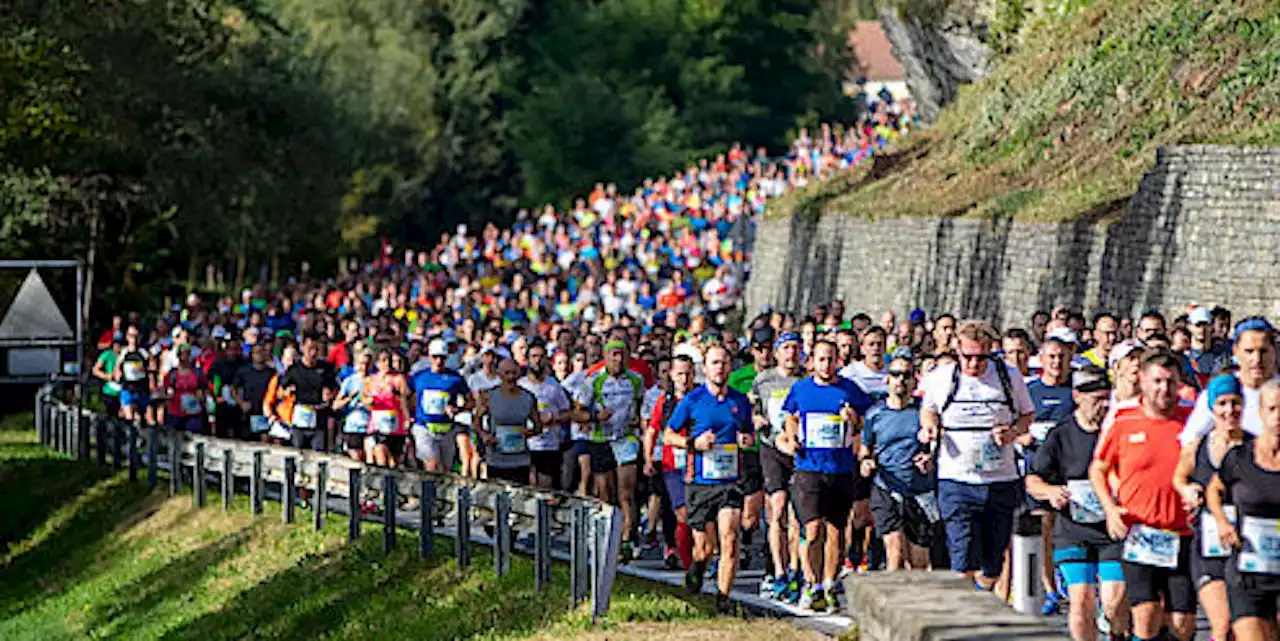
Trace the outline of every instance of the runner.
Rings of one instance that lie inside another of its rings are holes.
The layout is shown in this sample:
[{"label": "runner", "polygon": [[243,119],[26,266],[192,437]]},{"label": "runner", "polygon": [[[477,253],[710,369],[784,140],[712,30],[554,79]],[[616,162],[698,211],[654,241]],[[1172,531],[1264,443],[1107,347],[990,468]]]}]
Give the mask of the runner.
[{"label": "runner", "polygon": [[293,401],[289,423],[291,444],[296,448],[317,451],[326,451],[326,441],[325,408],[331,401],[337,386],[335,374],[326,365],[318,360],[319,346],[314,336],[306,335],[302,340],[299,361],[289,366],[280,379],[279,386]]},{"label": "runner", "polygon": [[937,366],[923,381],[920,441],[935,445],[939,507],[945,526],[952,570],[972,577],[980,588],[991,591],[1001,574],[1005,552],[1010,540],[1014,512],[1021,497],[1021,481],[1012,445],[1016,438],[1026,433],[1036,410],[1021,376],[1006,364],[992,359],[991,350],[997,334],[984,324],[968,320],[957,330],[958,363]]},{"label": "runner", "polygon": [[146,355],[140,345],[140,329],[135,325],[130,325],[125,332],[125,343],[120,353],[112,378],[121,385],[120,401],[121,407],[121,416],[126,420],[140,423],[148,418],[147,413],[150,404],[151,386]]},{"label": "runner", "polygon": [[[1070,364],[1073,358],[1075,335],[1069,330],[1055,330],[1049,332],[1038,354],[1042,373],[1029,382],[1028,391],[1035,406],[1035,416],[1027,434],[1018,440],[1023,452],[1023,470],[1028,469],[1039,447],[1045,440],[1050,430],[1071,416],[1074,411],[1074,406]],[[1055,562],[1049,555],[1042,555],[1041,581],[1046,596],[1040,613],[1045,616],[1059,611],[1066,597],[1065,586],[1059,587],[1055,574]],[[1053,550],[1055,512],[1031,498],[1020,506],[1030,517],[1039,514],[1043,550]]]},{"label": "runner", "polygon": [[[754,538],[759,526],[765,500],[765,496],[761,458],[761,442],[758,435],[752,444],[742,449],[741,454],[742,473],[740,482],[744,496],[744,505],[742,517],[741,553],[742,565],[744,569],[750,565]],[[752,349],[753,363],[734,372],[738,379],[730,375],[729,387],[745,395],[750,393],[759,372],[768,370],[772,365],[771,344],[775,338],[772,329],[764,328],[753,332]],[[749,367],[749,375],[742,373]]]},{"label": "runner", "polygon": [[[1244,431],[1253,436],[1261,433],[1260,388],[1268,381],[1277,378],[1277,366],[1275,340],[1276,334],[1272,326],[1266,319],[1256,317],[1243,320],[1235,327],[1232,339],[1233,345],[1232,353],[1233,359],[1238,368],[1235,373],[1241,382],[1244,402],[1242,424]],[[1206,395],[1201,394],[1179,439],[1183,445],[1193,443],[1212,429],[1215,422]]]},{"label": "runner", "polygon": [[929,552],[940,520],[935,489],[936,479],[921,470],[923,463],[918,434],[920,427],[920,409],[913,396],[916,378],[911,360],[903,356],[894,356],[887,367],[887,395],[867,412],[860,450],[861,476],[868,478],[875,476],[869,505],[878,531],[884,542],[887,570],[914,569],[930,569]]},{"label": "runner", "polygon": [[1072,374],[1072,413],[1060,418],[1048,432],[1045,441],[1037,451],[1026,479],[1027,492],[1036,499],[1048,503],[1058,515],[1053,521],[1052,558],[1061,575],[1069,596],[1069,628],[1075,641],[1097,640],[1096,603],[1100,595],[1105,619],[1111,632],[1107,638],[1116,641],[1126,638],[1128,615],[1124,577],[1120,562],[1123,545],[1108,536],[1105,519],[1088,478],[1089,469],[1110,400],[1111,388],[1105,369],[1090,364]]},{"label": "runner", "polygon": [[276,375],[270,364],[270,348],[264,344],[258,344],[252,348],[250,362],[238,369],[231,382],[232,394],[246,418],[248,432],[241,438],[265,442],[269,441],[268,432],[270,425],[267,413],[264,408],[268,389]]},{"label": "runner", "polygon": [[[1148,641],[1161,635],[1167,612],[1171,632],[1176,639],[1186,641],[1194,635],[1196,597],[1190,562],[1194,542],[1188,522],[1188,514],[1171,482],[1181,456],[1176,436],[1181,431],[1189,411],[1178,404],[1176,393],[1182,366],[1174,354],[1154,350],[1143,356],[1140,368],[1141,403],[1136,411],[1117,414],[1114,424],[1101,438],[1088,477],[1105,514],[1108,533],[1115,540],[1124,542],[1122,565],[1132,614],[1132,631],[1136,641]],[[1116,474],[1115,499],[1111,494],[1109,475]]]},{"label": "runner", "polygon": [[536,486],[545,488],[566,489],[561,483],[562,453],[565,434],[563,428],[568,419],[571,404],[564,389],[555,378],[550,376],[551,367],[548,361],[545,344],[538,339],[530,344],[527,353],[527,373],[518,382],[521,387],[532,393],[536,397],[540,423],[544,428],[540,434],[529,438],[528,442]]},{"label": "runner", "polygon": [[[1216,523],[1207,511],[1196,513],[1204,506],[1203,496],[1227,452],[1245,441],[1246,434],[1240,429],[1243,407],[1242,385],[1235,376],[1221,375],[1212,379],[1205,392],[1209,396],[1208,405],[1213,411],[1215,426],[1211,432],[1195,442],[1182,447],[1181,458],[1172,483],[1182,498],[1184,507],[1196,520],[1197,528],[1192,567],[1199,600],[1209,620],[1213,637],[1217,639],[1229,639],[1231,627],[1231,616],[1225,579],[1225,567],[1229,549],[1222,545],[1217,535]],[[1228,504],[1225,508],[1234,518],[1234,507]]]},{"label": "runner", "polygon": [[501,359],[496,370],[501,382],[497,387],[479,393],[479,400],[473,416],[473,424],[478,434],[486,445],[488,478],[526,485],[533,485],[528,440],[543,431],[537,401],[534,394],[519,386],[520,366],[510,357]]},{"label": "runner", "polygon": [[342,419],[342,448],[355,461],[364,461],[370,418],[369,408],[361,402],[365,378],[373,372],[373,353],[366,347],[357,344],[352,350],[354,356],[350,357],[354,366],[354,371],[342,381],[334,405],[335,411],[345,413]]},{"label": "runner", "polygon": [[[1227,452],[1207,492],[1207,502],[1223,541],[1233,549],[1226,571],[1233,632],[1237,641],[1269,641],[1280,637],[1277,627],[1280,598],[1280,529],[1280,381],[1267,381],[1260,390],[1261,428],[1255,439]],[[1233,524],[1223,505],[1228,501],[1236,507],[1239,524]]]},{"label": "runner", "polygon": [[574,420],[593,426],[586,450],[589,456],[595,495],[602,500],[619,506],[623,515],[623,527],[620,557],[624,564],[634,558],[631,540],[636,520],[634,495],[640,447],[636,436],[640,407],[645,388],[641,376],[625,368],[629,360],[627,343],[621,340],[610,340],[605,346],[605,368],[587,378],[575,397]]},{"label": "runner", "polygon": [[124,336],[122,332],[117,332],[108,339],[108,343],[95,361],[91,375],[101,383],[105,411],[108,418],[116,418],[120,416],[121,404],[120,400],[121,384],[115,380],[116,365],[124,345]]},{"label": "runner", "polygon": [[811,359],[813,375],[795,383],[782,406],[786,416],[786,431],[775,440],[779,450],[795,456],[795,471],[792,482],[793,501],[803,528],[801,558],[807,585],[798,603],[803,609],[835,611],[834,586],[844,548],[842,537],[854,500],[854,478],[857,471],[855,456],[856,436],[861,426],[861,416],[871,405],[871,399],[853,382],[836,375],[837,348],[834,344],[826,340],[816,343]]},{"label": "runner", "polygon": [[720,554],[717,581],[716,609],[719,614],[733,614],[736,605],[728,596],[736,577],[738,558],[738,535],[744,498],[739,481],[739,449],[754,441],[750,420],[751,410],[748,397],[726,386],[730,370],[730,354],[724,347],[711,347],[705,354],[706,382],[680,400],[668,422],[664,440],[677,447],[693,451],[693,477],[686,490],[688,521],[694,536],[693,562],[685,583],[690,589],[700,591],[703,573],[718,544]]},{"label": "runner", "polygon": [[753,382],[750,397],[754,408],[753,419],[761,445],[760,452],[761,471],[767,500],[766,510],[770,568],[761,584],[761,595],[780,600],[798,600],[803,573],[799,558],[799,523],[788,503],[788,493],[794,469],[794,457],[778,451],[775,438],[786,430],[783,405],[794,383],[800,379],[800,336],[794,332],[782,332],[774,343],[776,367],[760,373]]},{"label": "runner", "polygon": [[360,404],[369,410],[368,428],[369,460],[376,466],[394,468],[402,461],[408,433],[407,426],[409,388],[404,376],[395,365],[391,351],[385,347],[377,350],[376,369],[363,376]]},{"label": "runner", "polygon": [[177,363],[164,378],[164,390],[168,400],[166,408],[166,420],[165,427],[170,430],[198,434],[202,432],[205,419],[205,387],[204,378],[198,370],[194,369],[191,360],[192,348],[188,345],[184,344],[177,347]]},{"label": "runner", "polygon": [[877,326],[870,326],[862,335],[859,343],[858,358],[841,369],[839,375],[856,383],[872,400],[879,401],[888,395],[886,379],[886,355],[887,333],[884,328]]},{"label": "runner", "polygon": [[[664,499],[674,514],[676,522],[674,529],[675,549],[668,549],[664,557],[664,563],[668,569],[682,568],[686,573],[692,569],[693,536],[688,523],[686,493],[686,476],[689,472],[687,449],[677,447],[666,438],[665,429],[679,402],[694,386],[693,377],[693,361],[686,357],[678,356],[672,359],[670,373],[671,389],[660,396],[652,410],[644,442],[646,467],[659,474],[665,489]],[[674,433],[678,438],[688,438],[688,430],[682,428]],[[658,442],[662,445],[659,453]]]},{"label": "runner", "polygon": [[1104,368],[1108,367],[1108,359],[1112,349],[1120,340],[1118,322],[1114,316],[1104,312],[1094,316],[1092,335],[1094,345],[1081,355],[1094,365]]},{"label": "runner", "polygon": [[[459,413],[472,410],[475,402],[466,383],[457,372],[445,366],[450,353],[442,338],[433,338],[428,345],[427,351],[430,368],[414,376],[410,383],[415,397],[414,423],[411,429],[414,441],[415,456],[423,463],[427,471],[437,473],[452,472],[460,451],[465,452],[470,445],[469,434],[457,424],[455,419]],[[464,464],[463,469],[464,475],[468,469]]]}]

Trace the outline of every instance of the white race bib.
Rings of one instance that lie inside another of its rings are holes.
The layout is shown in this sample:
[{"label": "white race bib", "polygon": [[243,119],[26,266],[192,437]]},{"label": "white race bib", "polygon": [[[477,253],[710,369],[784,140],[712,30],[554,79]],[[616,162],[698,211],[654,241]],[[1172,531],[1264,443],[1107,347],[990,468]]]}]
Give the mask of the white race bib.
[{"label": "white race bib", "polygon": [[396,412],[391,410],[373,410],[370,415],[369,421],[375,433],[386,435],[395,432],[398,425],[398,417]]},{"label": "white race bib", "polygon": [[1240,534],[1242,548],[1238,555],[1238,569],[1245,572],[1275,575],[1280,574],[1280,519],[1243,516],[1241,520]]},{"label": "white race bib", "polygon": [[1166,531],[1140,524],[1136,524],[1130,529],[1124,543],[1123,560],[1127,562],[1171,569],[1177,568],[1180,542],[1180,535],[1174,531]]},{"label": "white race bib", "polygon": [[985,434],[983,438],[975,439],[971,444],[971,450],[968,455],[972,463],[972,468],[979,473],[996,471],[1000,469],[1003,463],[1003,448],[995,443],[994,438]]},{"label": "white race bib", "polygon": [[688,461],[688,453],[686,449],[672,447],[672,459],[676,470],[683,470],[687,469]]},{"label": "white race bib", "polygon": [[182,413],[189,416],[199,414],[202,408],[200,400],[196,394],[190,393],[185,393],[180,395],[179,400],[179,405]]},{"label": "white race bib", "polygon": [[766,401],[765,406],[766,412],[766,416],[775,433],[780,433],[784,428],[784,424],[785,414],[783,410],[783,405],[789,390],[778,388],[771,391],[770,397]]},{"label": "white race bib", "polygon": [[518,425],[497,425],[494,430],[497,441],[497,451],[504,454],[521,454],[527,451],[527,447],[523,427]]},{"label": "white race bib", "polygon": [[941,520],[940,510],[938,506],[936,492],[932,490],[923,494],[917,495],[913,498],[921,509],[925,512],[926,517],[930,523],[936,523]]},{"label": "white race bib", "polygon": [[633,437],[629,436],[622,439],[609,442],[617,464],[620,465],[625,465],[633,463],[637,461],[639,456],[640,446],[638,440]]},{"label": "white race bib", "polygon": [[250,416],[250,430],[254,433],[262,433],[268,431],[270,427],[270,422],[266,416],[256,415],[254,416]]},{"label": "white race bib", "polygon": [[707,480],[724,481],[737,479],[739,474],[739,465],[738,446],[734,444],[716,444],[713,449],[701,452],[702,470],[701,476]]},{"label": "white race bib", "polygon": [[291,431],[289,427],[281,422],[275,421],[270,423],[268,435],[273,438],[284,439],[291,439]]},{"label": "white race bib", "polygon": [[[1200,514],[1200,522],[1201,556],[1207,558],[1224,558],[1230,556],[1230,549],[1222,544],[1216,519],[1209,512],[1205,511]],[[1234,505],[1223,505],[1223,511],[1231,524],[1237,524],[1237,512]]]},{"label": "white race bib", "polygon": [[309,405],[295,405],[293,409],[291,425],[298,428],[305,429],[314,429],[317,423],[315,408]]},{"label": "white race bib", "polygon": [[143,363],[139,361],[127,360],[122,363],[122,370],[123,376],[126,381],[133,382],[141,381],[145,376],[145,369]]},{"label": "white race bib", "polygon": [[837,414],[812,412],[804,414],[804,447],[808,449],[839,449],[847,446],[846,439],[846,426],[842,417]]},{"label": "white race bib", "polygon": [[1106,521],[1105,513],[1089,479],[1068,480],[1067,487],[1070,496],[1069,499],[1070,517],[1072,521],[1082,524],[1102,523]]},{"label": "white race bib", "polygon": [[1030,424],[1029,431],[1037,443],[1043,443],[1047,437],[1050,430],[1056,423],[1052,421],[1037,421]]},{"label": "white race bib", "polygon": [[428,416],[436,416],[445,415],[450,396],[447,391],[435,390],[428,390],[421,393],[421,405],[423,413]]}]

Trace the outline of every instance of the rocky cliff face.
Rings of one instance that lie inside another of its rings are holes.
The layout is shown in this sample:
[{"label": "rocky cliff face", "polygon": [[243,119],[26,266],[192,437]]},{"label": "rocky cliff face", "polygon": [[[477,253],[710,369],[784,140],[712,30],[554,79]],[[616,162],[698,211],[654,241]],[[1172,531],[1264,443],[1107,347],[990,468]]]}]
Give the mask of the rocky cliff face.
[{"label": "rocky cliff face", "polygon": [[936,119],[940,109],[953,101],[960,86],[980,79],[990,73],[992,50],[983,42],[990,16],[989,8],[982,3],[954,2],[932,15],[922,16],[904,9],[886,7],[881,10],[881,23],[894,55],[903,66],[907,84],[924,118],[930,121]]}]

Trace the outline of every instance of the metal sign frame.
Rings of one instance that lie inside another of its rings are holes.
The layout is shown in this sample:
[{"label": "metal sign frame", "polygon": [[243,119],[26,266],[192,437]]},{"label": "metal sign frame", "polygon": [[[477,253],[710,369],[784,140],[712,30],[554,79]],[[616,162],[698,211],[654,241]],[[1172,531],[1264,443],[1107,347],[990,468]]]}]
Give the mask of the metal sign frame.
[{"label": "metal sign frame", "polygon": [[[84,361],[85,357],[85,347],[83,334],[84,285],[85,281],[84,262],[79,260],[0,260],[0,270],[8,270],[75,269],[76,275],[74,319],[74,337],[66,339],[51,339],[47,338],[27,339],[0,338],[0,348],[8,349],[15,348],[75,348],[76,358],[75,374],[67,374],[60,372],[44,376],[18,376],[0,375],[0,384],[33,384],[55,382],[73,383],[77,385],[77,396],[81,396],[85,373]],[[8,313],[10,307],[5,307],[4,314]]]}]

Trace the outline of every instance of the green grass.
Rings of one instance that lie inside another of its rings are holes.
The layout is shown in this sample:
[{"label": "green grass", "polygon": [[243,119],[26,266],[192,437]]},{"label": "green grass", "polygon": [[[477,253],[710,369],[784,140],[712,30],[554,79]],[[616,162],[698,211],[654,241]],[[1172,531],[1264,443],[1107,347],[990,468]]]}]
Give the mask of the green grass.
[{"label": "green grass", "polygon": [[586,608],[570,609],[566,568],[556,565],[552,589],[542,594],[533,589],[531,563],[517,556],[509,577],[495,579],[488,549],[476,548],[471,571],[461,574],[451,557],[452,540],[438,539],[439,556],[423,563],[416,556],[416,532],[400,531],[401,546],[388,557],[381,553],[381,528],[365,523],[363,537],[354,544],[346,544],[347,519],[332,514],[320,533],[308,524],[282,525],[278,503],[268,503],[263,517],[253,519],[242,496],[229,514],[216,507],[193,509],[190,495],[175,497],[129,484],[126,477],[61,457],[34,443],[28,415],[0,422],[0,530],[5,542],[0,553],[0,639],[243,639],[444,639],[573,638],[607,632],[613,638],[664,636],[671,629],[705,631],[707,637],[775,638],[782,623],[711,620],[707,600],[686,598],[674,590],[619,576],[608,623],[592,627]]},{"label": "green grass", "polygon": [[952,215],[1056,221],[1073,219],[1085,213],[1119,214],[1125,199],[1134,192],[1158,145],[1201,144],[1280,145],[1280,6],[1273,0],[1110,0],[1106,2],[1068,2],[1069,10],[1022,25],[1009,54],[999,56],[992,76],[962,89],[958,98],[931,127],[912,134],[878,160],[882,170],[861,168],[848,175],[812,184],[780,201],[771,215],[813,216],[837,212],[868,217]]}]

